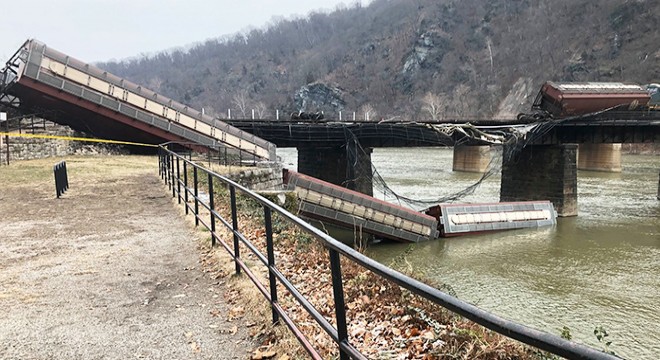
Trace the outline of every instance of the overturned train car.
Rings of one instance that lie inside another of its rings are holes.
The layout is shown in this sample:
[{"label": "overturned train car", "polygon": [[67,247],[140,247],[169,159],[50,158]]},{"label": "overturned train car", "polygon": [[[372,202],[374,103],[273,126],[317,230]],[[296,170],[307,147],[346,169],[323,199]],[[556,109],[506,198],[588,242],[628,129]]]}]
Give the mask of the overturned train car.
[{"label": "overturned train car", "polygon": [[357,227],[367,233],[391,240],[406,242],[417,242],[439,237],[437,218],[377,199],[312,177],[284,169],[284,181],[289,189],[295,191],[300,203],[300,210],[303,215],[310,218],[350,228]]},{"label": "overturned train car", "polygon": [[365,232],[382,238],[404,242],[418,242],[436,238],[515,229],[551,226],[556,224],[557,213],[550,201],[537,201],[483,204],[441,204],[428,209],[423,213],[396,205],[302,174],[284,169],[283,177],[288,189],[295,192],[299,200],[301,214],[309,218],[349,228],[359,228]]},{"label": "overturned train car", "polygon": [[560,83],[548,81],[541,88],[535,99],[530,113],[522,113],[518,115],[518,120],[532,120],[557,119],[593,113],[613,108],[625,106],[627,110],[633,110],[646,109],[651,97],[648,89],[638,84],[604,82]]}]

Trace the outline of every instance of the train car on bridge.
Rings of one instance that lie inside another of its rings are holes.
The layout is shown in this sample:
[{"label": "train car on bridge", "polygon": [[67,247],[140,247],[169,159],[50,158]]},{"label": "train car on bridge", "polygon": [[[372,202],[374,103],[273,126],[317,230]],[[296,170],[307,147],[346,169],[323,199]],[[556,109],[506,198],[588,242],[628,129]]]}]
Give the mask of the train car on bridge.
[{"label": "train car on bridge", "polygon": [[532,113],[522,113],[518,115],[518,120],[529,120],[558,119],[572,116],[588,114],[621,106],[626,106],[631,110],[639,109],[645,107],[651,98],[648,90],[642,86],[637,84],[601,82],[559,83],[548,81],[541,88],[532,106]]},{"label": "train car on bridge", "polygon": [[646,89],[648,92],[650,96],[649,107],[660,110],[660,84],[654,83],[646,85]]}]

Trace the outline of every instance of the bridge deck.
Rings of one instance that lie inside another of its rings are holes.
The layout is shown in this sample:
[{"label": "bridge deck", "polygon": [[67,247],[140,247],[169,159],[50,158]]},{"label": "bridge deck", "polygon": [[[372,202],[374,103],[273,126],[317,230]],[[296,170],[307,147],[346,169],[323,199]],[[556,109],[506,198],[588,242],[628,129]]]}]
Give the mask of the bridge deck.
[{"label": "bridge deck", "polygon": [[54,50],[34,40],[28,40],[9,61],[0,76],[0,91],[5,99],[12,99],[13,105],[25,113],[36,113],[55,122],[69,126],[77,130],[106,138],[155,144],[172,141],[188,143],[190,147],[216,149],[222,146],[234,148],[262,159],[275,160],[275,145],[156,93]]},{"label": "bridge deck", "polygon": [[459,120],[416,122],[405,121],[397,122],[351,122],[329,121],[321,122],[305,121],[239,120],[227,120],[231,125],[266,139],[282,147],[317,146],[341,146],[353,138],[357,139],[363,147],[406,147],[503,144],[517,135],[521,140],[525,130],[524,141],[528,144],[595,143],[645,143],[660,142],[660,110],[644,111],[612,111],[571,118],[532,123],[513,120],[508,121],[482,120]]}]

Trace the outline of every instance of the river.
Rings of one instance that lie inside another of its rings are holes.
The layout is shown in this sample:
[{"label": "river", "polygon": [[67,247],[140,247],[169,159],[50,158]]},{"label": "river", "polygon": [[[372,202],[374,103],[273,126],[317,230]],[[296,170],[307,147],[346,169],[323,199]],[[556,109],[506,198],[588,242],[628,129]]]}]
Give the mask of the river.
[{"label": "river", "polygon": [[[660,359],[660,202],[657,198],[660,156],[624,155],[622,173],[578,172],[578,217],[559,218],[557,227],[523,230],[441,239],[413,245],[384,242],[372,245],[368,250],[369,256],[387,265],[408,249],[407,259],[419,276],[452,287],[459,298],[506,318],[558,335],[564,326],[568,327],[575,341],[603,348],[594,335],[594,329],[601,326],[609,332],[610,349],[620,356],[631,359]],[[372,163],[393,190],[408,197],[427,199],[437,198],[461,190],[477,181],[481,175],[452,172],[452,150],[437,148],[411,148],[407,149],[373,149]],[[495,174],[462,202],[499,202],[500,176]],[[296,167],[295,150],[282,149],[280,154],[291,169]]]}]

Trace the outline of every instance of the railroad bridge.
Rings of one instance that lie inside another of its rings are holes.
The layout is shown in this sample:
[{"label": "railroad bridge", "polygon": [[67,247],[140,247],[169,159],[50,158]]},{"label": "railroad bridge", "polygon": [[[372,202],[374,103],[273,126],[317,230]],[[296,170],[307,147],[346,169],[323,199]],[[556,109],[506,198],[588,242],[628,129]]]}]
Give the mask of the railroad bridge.
[{"label": "railroad bridge", "polygon": [[502,172],[501,201],[531,200],[552,200],[561,216],[577,215],[577,195],[576,144],[645,143],[660,141],[660,111],[611,111],[555,121],[528,123],[518,121],[470,120],[431,122],[378,122],[231,120],[222,121],[57,51],[35,40],[28,40],[10,59],[0,73],[0,106],[23,113],[35,114],[85,133],[108,139],[155,144],[174,141],[196,150],[231,148],[250,157],[271,161],[276,159],[275,146],[299,148],[299,172],[339,185],[372,195],[371,149],[378,147],[449,146],[455,147],[455,163],[470,158],[479,145],[500,145],[507,149],[517,148],[515,155],[504,160]]},{"label": "railroad bridge", "polygon": [[[373,147],[454,146],[454,166],[459,161],[476,161],[486,165],[488,161],[475,160],[484,145],[498,145],[518,148],[511,157],[504,157],[502,168],[501,201],[551,200],[561,216],[577,216],[577,144],[588,144],[655,143],[660,142],[660,111],[620,111],[615,109],[607,112],[542,123],[527,123],[516,121],[497,121],[488,119],[464,120],[447,120],[440,122],[353,122],[349,123],[329,120],[322,122],[246,120],[229,120],[229,124],[275,143],[281,147],[294,147],[298,149],[298,164],[300,172],[368,194],[372,193],[370,153]],[[660,199],[660,180],[657,192]],[[369,169],[361,174],[357,171]]]}]

